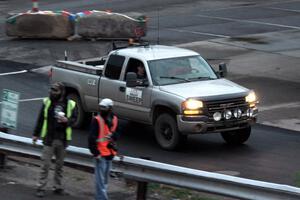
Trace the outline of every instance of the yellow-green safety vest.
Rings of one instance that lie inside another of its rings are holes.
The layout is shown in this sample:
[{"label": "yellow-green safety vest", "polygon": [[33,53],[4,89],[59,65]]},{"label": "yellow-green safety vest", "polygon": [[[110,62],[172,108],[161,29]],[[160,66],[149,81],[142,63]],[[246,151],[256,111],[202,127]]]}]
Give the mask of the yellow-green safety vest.
[{"label": "yellow-green safety vest", "polygon": [[[48,97],[43,100],[44,104],[44,119],[41,134],[41,138],[44,138],[47,134],[48,122],[47,124],[48,115],[48,111],[50,107],[51,103],[51,101]],[[70,118],[72,114],[72,112],[76,105],[75,101],[71,100],[68,100],[67,109],[67,118]],[[72,130],[70,126],[69,125],[66,129],[66,140],[69,141],[72,139]]]}]

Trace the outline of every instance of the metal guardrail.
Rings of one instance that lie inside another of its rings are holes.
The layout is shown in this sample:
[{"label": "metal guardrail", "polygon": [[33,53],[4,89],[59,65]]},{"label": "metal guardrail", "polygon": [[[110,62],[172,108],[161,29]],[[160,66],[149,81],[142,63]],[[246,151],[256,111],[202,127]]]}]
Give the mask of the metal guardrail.
[{"label": "metal guardrail", "polygon": [[[225,175],[171,165],[152,161],[124,156],[125,157],[115,157],[114,162],[113,169],[120,172],[125,176],[139,181],[154,182],[186,188],[204,192],[242,199],[257,200],[300,200],[300,188],[291,186],[272,183],[253,180]],[[41,147],[42,145],[40,140],[36,145],[32,145],[32,139],[8,134],[0,132],[0,151],[5,151],[10,153],[14,153],[28,155],[36,157],[40,156]],[[67,147],[67,156],[65,162],[71,164],[83,167],[93,168],[92,158],[88,149],[71,146]]]}]

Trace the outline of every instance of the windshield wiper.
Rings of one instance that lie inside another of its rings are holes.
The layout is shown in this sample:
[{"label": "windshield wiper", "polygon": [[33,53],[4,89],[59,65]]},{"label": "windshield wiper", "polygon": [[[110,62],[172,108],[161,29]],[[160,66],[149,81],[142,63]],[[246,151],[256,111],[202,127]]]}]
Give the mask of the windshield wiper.
[{"label": "windshield wiper", "polygon": [[210,77],[206,77],[201,76],[197,77],[190,78],[187,80],[214,80],[215,78]]},{"label": "windshield wiper", "polygon": [[171,79],[184,80],[186,82],[192,82],[188,79],[179,77],[173,76],[168,77],[170,76],[160,76],[162,77],[158,77],[161,78]]}]

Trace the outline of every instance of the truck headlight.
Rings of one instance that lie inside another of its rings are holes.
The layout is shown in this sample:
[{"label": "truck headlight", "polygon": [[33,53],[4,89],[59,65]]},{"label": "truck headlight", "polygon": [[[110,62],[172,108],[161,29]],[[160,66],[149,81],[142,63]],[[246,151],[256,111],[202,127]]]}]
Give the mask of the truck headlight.
[{"label": "truck headlight", "polygon": [[202,113],[201,108],[203,108],[203,102],[199,100],[191,99],[189,99],[187,100],[182,103],[183,113],[189,115],[199,114]]},{"label": "truck headlight", "polygon": [[254,107],[257,102],[257,97],[254,91],[252,91],[245,97],[245,101],[250,104],[250,107]]},{"label": "truck headlight", "polygon": [[254,103],[257,99],[256,95],[254,91],[251,91],[245,98],[246,102],[250,103]]}]

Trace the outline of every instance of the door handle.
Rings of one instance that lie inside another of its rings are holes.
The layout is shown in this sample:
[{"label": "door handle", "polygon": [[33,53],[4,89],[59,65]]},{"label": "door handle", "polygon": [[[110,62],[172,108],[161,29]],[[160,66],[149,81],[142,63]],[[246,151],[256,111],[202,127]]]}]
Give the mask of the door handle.
[{"label": "door handle", "polygon": [[122,86],[120,88],[119,86],[119,91],[124,92],[125,92],[126,88]]}]

